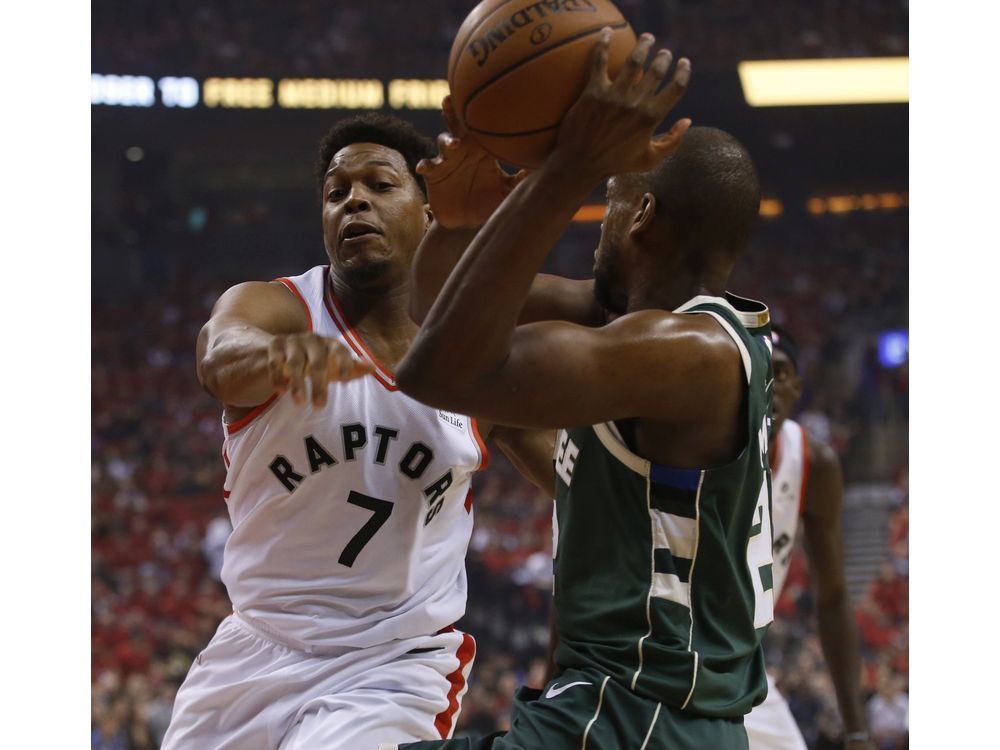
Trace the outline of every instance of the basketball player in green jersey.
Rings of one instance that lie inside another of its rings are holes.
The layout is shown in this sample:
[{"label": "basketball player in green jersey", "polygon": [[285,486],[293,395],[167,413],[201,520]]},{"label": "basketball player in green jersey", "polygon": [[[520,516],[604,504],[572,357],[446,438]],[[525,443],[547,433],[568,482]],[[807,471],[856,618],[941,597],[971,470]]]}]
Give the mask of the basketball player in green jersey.
[{"label": "basketball player in green jersey", "polygon": [[[616,81],[607,79],[607,34],[596,47],[591,81],[560,127],[556,150],[509,194],[475,236],[446,281],[397,373],[399,388],[430,405],[472,413],[502,424],[562,428],[555,453],[557,537],[555,592],[558,674],[541,693],[521,690],[514,705],[510,733],[483,741],[457,740],[408,744],[404,748],[669,748],[673,750],[724,750],[748,747],[742,717],[765,696],[766,686],[760,639],[772,616],[770,500],[767,442],[771,366],[766,307],[725,293],[725,285],[759,211],[759,186],[747,151],[729,134],[681,121],[662,137],[652,134],[686,90],[691,65],[684,59],[661,91],[672,57],[662,50],[643,71],[654,39],[644,34]],[[415,264],[415,285],[433,288],[463,242],[446,227],[471,227],[483,216],[474,196],[491,194],[475,181],[496,169],[445,137],[439,157],[424,167],[438,224],[424,240]],[[590,298],[581,293],[587,284],[536,276],[543,260],[592,189],[612,174]]]}]

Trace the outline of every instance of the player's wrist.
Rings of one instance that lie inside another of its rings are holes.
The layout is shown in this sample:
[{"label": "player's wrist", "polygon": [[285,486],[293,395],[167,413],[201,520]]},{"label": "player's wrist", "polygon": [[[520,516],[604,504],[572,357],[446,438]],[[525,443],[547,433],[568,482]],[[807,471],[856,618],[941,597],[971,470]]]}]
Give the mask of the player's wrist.
[{"label": "player's wrist", "polygon": [[553,178],[570,181],[575,185],[586,185],[588,194],[591,189],[601,183],[607,176],[594,164],[592,159],[587,157],[581,152],[572,148],[557,146],[544,162],[537,172],[549,175]]}]

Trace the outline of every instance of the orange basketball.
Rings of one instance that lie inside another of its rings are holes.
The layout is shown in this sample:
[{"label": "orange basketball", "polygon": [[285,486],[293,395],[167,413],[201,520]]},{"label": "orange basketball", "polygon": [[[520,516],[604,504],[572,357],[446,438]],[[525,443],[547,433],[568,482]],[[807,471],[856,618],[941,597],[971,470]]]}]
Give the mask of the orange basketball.
[{"label": "orange basketball", "polygon": [[619,10],[608,0],[483,0],[466,18],[458,32],[450,54],[448,79],[455,111],[476,140],[501,161],[520,167],[536,167],[553,148],[560,121],[581,93],[589,77],[591,56],[602,27],[611,26],[613,33],[609,51],[609,74],[613,79],[636,43],[634,32]]}]

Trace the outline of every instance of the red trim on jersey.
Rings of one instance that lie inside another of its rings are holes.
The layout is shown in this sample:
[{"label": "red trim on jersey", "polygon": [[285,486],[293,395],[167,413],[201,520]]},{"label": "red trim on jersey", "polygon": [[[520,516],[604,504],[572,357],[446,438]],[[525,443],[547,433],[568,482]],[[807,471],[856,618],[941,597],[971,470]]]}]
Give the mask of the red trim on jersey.
[{"label": "red trim on jersey", "polygon": [[802,442],[802,450],[803,458],[802,477],[800,493],[799,515],[802,515],[804,508],[806,490],[809,471],[809,447],[808,440],[805,429],[800,427]]},{"label": "red trim on jersey", "polygon": [[781,431],[779,431],[769,443],[769,464],[772,474],[774,474],[780,464],[780,459]]},{"label": "red trim on jersey", "polygon": [[464,505],[466,512],[470,514],[473,503],[473,492],[471,488],[468,490]]},{"label": "red trim on jersey", "polygon": [[224,447],[222,457],[223,455],[224,462],[227,468],[229,468],[231,463],[230,459],[228,456],[227,449],[225,448]]},{"label": "red trim on jersey", "polygon": [[268,400],[254,408],[254,409],[242,418],[232,423],[227,425],[227,433],[231,435],[246,426],[265,410],[278,398],[279,394],[275,392]]},{"label": "red trim on jersey", "polygon": [[448,739],[451,733],[459,707],[458,694],[464,690],[466,683],[464,671],[475,656],[475,641],[470,635],[463,633],[463,640],[456,654],[459,661],[459,667],[446,678],[451,685],[448,695],[448,707],[435,717],[435,726],[442,739]]},{"label": "red trim on jersey", "polygon": [[390,391],[398,391],[392,372],[378,361],[366,346],[363,340],[352,327],[333,291],[332,281],[329,276],[329,269],[324,269],[325,285],[324,303],[330,317],[353,350],[359,357],[368,359],[375,368],[374,377]]},{"label": "red trim on jersey", "polygon": [[300,301],[306,313],[308,324],[308,329],[310,333],[313,332],[313,323],[311,313],[309,307],[300,291],[298,289],[294,282],[286,277],[281,277],[274,280],[286,286]]},{"label": "red trim on jersey", "polygon": [[481,459],[477,471],[485,470],[489,463],[489,452],[481,435],[479,430],[478,421],[474,418],[470,418],[471,422],[472,434],[480,453]]}]

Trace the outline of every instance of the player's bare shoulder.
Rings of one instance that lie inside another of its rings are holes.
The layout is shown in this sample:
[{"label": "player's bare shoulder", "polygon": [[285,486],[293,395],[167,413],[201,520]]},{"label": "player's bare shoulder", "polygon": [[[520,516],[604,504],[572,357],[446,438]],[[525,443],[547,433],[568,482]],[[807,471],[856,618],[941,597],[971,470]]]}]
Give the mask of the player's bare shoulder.
[{"label": "player's bare shoulder", "polygon": [[[746,383],[740,351],[730,336],[711,315],[680,314],[661,310],[643,310],[621,316],[602,329],[613,348],[617,350],[619,366],[629,369],[629,386],[633,391],[637,417],[641,422],[640,432],[646,433],[656,446],[672,445],[678,429],[684,429],[692,444],[705,445],[698,455],[729,458],[743,433],[738,427]],[[651,447],[648,457],[668,465],[675,465],[682,453],[684,462],[699,460],[671,448],[664,454]]]},{"label": "player's bare shoulder", "polygon": [[700,384],[699,390],[741,393],[743,378],[740,351],[733,339],[711,315],[681,314],[660,310],[642,310],[619,317],[607,326],[609,333],[640,345],[659,368],[666,364],[681,371],[677,374]]},{"label": "player's bare shoulder", "polygon": [[831,445],[805,432],[807,477],[803,502],[803,516],[823,519],[832,514],[839,514],[842,503],[843,482],[842,471],[839,456]]},{"label": "player's bare shoulder", "polygon": [[285,284],[275,281],[267,282],[249,281],[234,285],[221,295],[213,307],[211,317],[206,326],[215,323],[240,320],[273,334],[286,334],[303,332],[309,330],[309,319],[306,309]]}]

